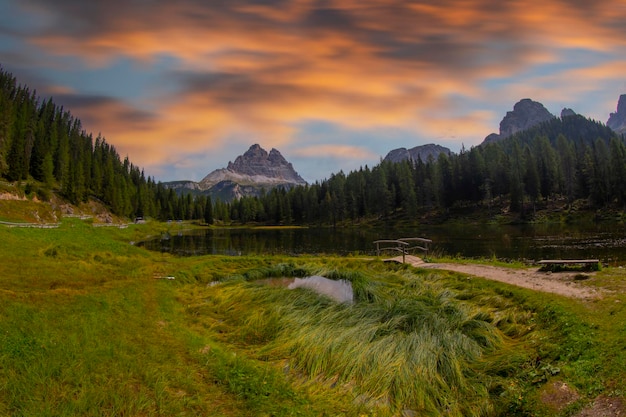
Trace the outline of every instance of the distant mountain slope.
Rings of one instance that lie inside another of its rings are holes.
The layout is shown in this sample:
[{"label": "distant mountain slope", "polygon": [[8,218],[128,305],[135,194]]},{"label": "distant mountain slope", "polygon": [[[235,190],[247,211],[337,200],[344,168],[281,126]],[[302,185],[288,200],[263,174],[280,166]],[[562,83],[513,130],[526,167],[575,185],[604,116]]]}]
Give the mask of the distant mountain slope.
[{"label": "distant mountain slope", "polygon": [[283,187],[288,189],[294,186],[307,184],[294,169],[292,164],[287,161],[278,150],[272,148],[269,153],[257,144],[253,144],[244,154],[237,157],[234,162],[229,162],[226,168],[216,169],[204,177],[200,182],[186,181],[176,181],[165,183],[170,188],[175,189],[178,193],[189,192],[210,196],[225,201],[229,201],[246,196],[260,195],[263,189],[267,191],[276,187]]},{"label": "distant mountain slope", "polygon": [[517,133],[531,128],[541,123],[551,120],[556,118],[540,103],[527,98],[521,100],[515,104],[513,110],[508,112],[500,123],[500,129],[499,133],[492,133],[486,137],[483,143],[488,143],[497,141],[508,138]]},{"label": "distant mountain slope", "polygon": [[[516,140],[526,143],[530,143],[539,137],[546,136],[552,145],[556,145],[558,136],[562,135],[578,145],[587,145],[592,146],[597,139],[602,139],[607,143],[613,137],[618,137],[612,129],[600,122],[576,114],[560,118],[554,118],[528,129],[518,132],[510,137],[500,141],[506,150]],[[484,142],[481,146],[486,144]]]},{"label": "distant mountain slope", "polygon": [[626,134],[626,94],[622,94],[619,99],[616,113],[611,113],[609,118],[606,125],[616,132],[620,134]]},{"label": "distant mountain slope", "polygon": [[[518,133],[529,130],[536,126],[549,121],[558,119],[545,108],[543,104],[532,100],[528,98],[524,98],[517,102],[514,106],[512,111],[508,111],[500,123],[499,129],[499,133],[493,133],[489,135],[483,140],[482,144],[486,144],[500,141],[513,136]],[[425,162],[431,156],[436,159],[442,153],[451,154],[451,150],[445,147],[435,144],[428,144],[409,149],[403,148],[394,149],[387,154],[384,159],[386,161],[397,162],[408,159],[415,161],[419,158]],[[563,109],[562,117],[576,116],[576,113],[570,109]],[[626,100],[625,98],[624,110],[626,113]]]},{"label": "distant mountain slope", "polygon": [[421,145],[410,149],[402,148],[395,149],[391,151],[385,156],[384,160],[396,163],[408,159],[416,162],[419,158],[425,163],[431,155],[435,160],[441,153],[450,154],[451,150],[445,147],[435,144],[427,144],[425,145]]}]

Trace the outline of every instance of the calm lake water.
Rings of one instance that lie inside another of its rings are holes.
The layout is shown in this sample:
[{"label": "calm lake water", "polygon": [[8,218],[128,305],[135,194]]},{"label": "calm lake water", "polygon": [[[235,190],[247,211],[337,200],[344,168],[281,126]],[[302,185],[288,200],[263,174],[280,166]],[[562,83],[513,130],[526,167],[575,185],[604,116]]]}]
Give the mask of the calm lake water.
[{"label": "calm lake water", "polygon": [[423,237],[434,240],[431,248],[435,254],[458,255],[469,258],[488,258],[495,257],[502,260],[521,260],[597,258],[611,265],[626,265],[626,224],[585,224],[577,225],[543,224],[539,225],[505,226],[485,225],[423,226],[407,229],[368,229],[350,228],[342,229],[320,228],[272,229],[214,229],[186,231],[179,225],[173,225],[167,234],[138,244],[150,250],[168,252],[183,256],[214,254],[239,256],[253,254],[328,254],[345,255],[352,254],[375,255],[374,240],[413,237]]}]

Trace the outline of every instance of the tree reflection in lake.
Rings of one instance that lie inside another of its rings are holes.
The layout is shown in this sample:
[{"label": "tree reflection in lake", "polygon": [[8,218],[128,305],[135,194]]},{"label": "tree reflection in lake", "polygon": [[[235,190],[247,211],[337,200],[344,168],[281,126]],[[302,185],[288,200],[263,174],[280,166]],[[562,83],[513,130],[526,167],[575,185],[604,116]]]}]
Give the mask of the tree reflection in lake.
[{"label": "tree reflection in lake", "polygon": [[447,255],[471,258],[495,258],[509,260],[525,260],[534,261],[551,258],[597,258],[612,265],[622,265],[626,259],[626,226],[622,224],[590,224],[572,225],[553,224],[505,226],[495,225],[467,225],[423,226],[408,228],[369,229],[353,228],[334,229],[330,228],[218,229],[195,230],[169,234],[169,239],[156,239],[139,243],[148,249],[173,253],[184,256],[211,254],[230,255],[284,254],[289,255],[311,254],[316,255],[326,254],[343,255],[354,254],[375,255],[374,241],[380,239],[391,239],[405,237],[425,237],[433,240],[432,249],[436,255]]}]

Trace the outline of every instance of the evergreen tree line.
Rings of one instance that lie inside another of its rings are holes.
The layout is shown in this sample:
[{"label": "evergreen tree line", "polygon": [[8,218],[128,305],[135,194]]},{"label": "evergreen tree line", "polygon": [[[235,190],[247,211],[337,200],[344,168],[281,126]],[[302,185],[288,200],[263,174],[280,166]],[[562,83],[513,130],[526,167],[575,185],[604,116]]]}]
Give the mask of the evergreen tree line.
[{"label": "evergreen tree line", "polygon": [[557,118],[505,140],[461,150],[459,154],[442,154],[436,159],[409,161],[394,163],[383,161],[371,169],[366,166],[347,175],[340,171],[321,182],[288,190],[276,189],[259,197],[246,197],[232,203],[230,209],[230,219],[242,222],[304,223],[337,224],[370,218],[381,219],[392,217],[412,219],[419,215],[433,210],[446,211],[456,206],[482,207],[489,208],[495,203],[501,206],[503,202],[523,217],[553,199],[565,199],[569,202],[579,199],[587,199],[594,207],[601,208],[611,205],[626,206],[626,148],[624,140],[603,124],[578,115],[564,118]]},{"label": "evergreen tree line", "polygon": [[586,199],[598,209],[615,204],[626,206],[626,148],[624,140],[603,124],[578,116],[557,118],[505,140],[462,150],[459,154],[441,154],[437,159],[397,162],[382,161],[371,169],[366,166],[346,174],[341,171],[311,185],[272,189],[257,197],[245,197],[232,202],[213,201],[209,196],[185,194],[181,195],[148,177],[126,158],[122,160],[115,149],[100,134],[94,139],[82,129],[81,122],[51,100],[40,101],[35,92],[17,84],[15,78],[0,68],[0,176],[10,181],[38,183],[40,197],[47,199],[53,189],[76,205],[94,197],[108,205],[115,214],[126,217],[151,217],[163,220],[200,220],[210,224],[216,219],[226,222],[288,224],[339,224],[367,219],[385,219],[393,216],[412,219],[427,211],[448,209],[463,205],[486,207],[504,201],[522,215],[552,199]]},{"label": "evergreen tree line", "polygon": [[15,182],[37,183],[39,187],[26,187],[30,189],[37,188],[40,199],[49,200],[52,191],[56,190],[73,204],[79,204],[93,197],[108,205],[114,214],[130,218],[147,216],[163,220],[174,219],[196,219],[213,223],[213,204],[208,196],[179,196],[173,191],[156,182],[126,158],[122,160],[114,147],[99,134],[95,139],[84,131],[80,121],[50,99],[42,101],[37,97],[36,92],[18,84],[15,78],[0,67],[0,177]]}]

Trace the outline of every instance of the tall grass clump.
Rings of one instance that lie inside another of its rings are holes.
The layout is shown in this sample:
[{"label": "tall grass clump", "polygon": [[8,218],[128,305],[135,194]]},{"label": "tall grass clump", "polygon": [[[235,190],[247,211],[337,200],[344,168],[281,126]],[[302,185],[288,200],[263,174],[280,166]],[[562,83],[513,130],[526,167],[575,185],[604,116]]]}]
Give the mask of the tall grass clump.
[{"label": "tall grass clump", "polygon": [[[350,280],[355,290],[355,304],[337,303],[306,289],[290,290],[253,283],[226,283],[210,288],[211,297],[203,303],[205,314],[222,312],[232,331],[222,332],[224,342],[230,342],[242,349],[254,349],[258,358],[270,361],[286,361],[293,375],[305,375],[306,384],[320,384],[328,389],[340,390],[355,399],[353,404],[391,414],[409,410],[419,413],[444,414],[454,416],[482,416],[493,412],[492,377],[488,363],[504,345],[506,337],[493,322],[494,316],[487,310],[456,298],[456,293],[447,289],[432,279],[417,279],[406,270],[377,273],[305,266],[298,269],[330,278]],[[224,323],[215,324],[223,330]]]},{"label": "tall grass clump", "polygon": [[354,384],[364,400],[385,405],[395,410],[406,408],[429,412],[447,411],[451,415],[480,415],[489,408],[487,390],[473,379],[470,365],[479,359],[483,350],[494,347],[498,341],[497,332],[487,323],[472,316],[471,312],[450,302],[444,294],[430,294],[435,297],[427,301],[421,300],[402,299],[373,304],[358,304],[352,307],[337,305],[311,312],[292,310],[286,315],[283,333],[276,341],[275,349],[292,359],[294,366],[305,371],[309,376],[333,379],[333,383]]}]

